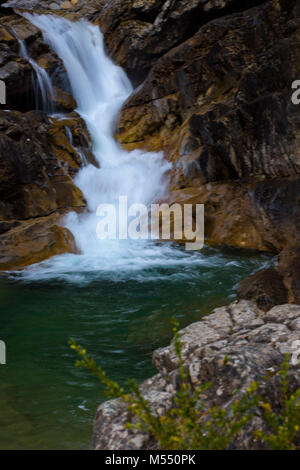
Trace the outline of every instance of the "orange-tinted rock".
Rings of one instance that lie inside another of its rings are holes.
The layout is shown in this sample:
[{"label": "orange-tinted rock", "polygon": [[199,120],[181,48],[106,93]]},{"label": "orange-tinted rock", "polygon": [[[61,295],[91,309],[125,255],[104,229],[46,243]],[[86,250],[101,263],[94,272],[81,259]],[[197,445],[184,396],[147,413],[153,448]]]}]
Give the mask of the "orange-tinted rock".
[{"label": "orange-tinted rock", "polygon": [[42,261],[55,255],[66,253],[76,253],[76,246],[73,236],[69,231],[58,224],[61,214],[57,213],[49,216],[16,223],[16,227],[12,228],[8,232],[1,233],[4,228],[4,224],[0,222],[0,266],[0,270],[5,270],[16,269]]},{"label": "orange-tinted rock", "polygon": [[91,150],[90,139],[85,123],[76,112],[68,114],[64,119],[50,119],[51,125],[48,131],[48,138],[50,139],[50,143],[53,144],[57,158],[64,163],[64,165],[71,177],[74,177],[78,170],[83,164],[83,159],[95,166],[99,166]]},{"label": "orange-tinted rock", "polygon": [[36,102],[36,95],[33,91],[35,72],[28,60],[20,57],[20,46],[19,41],[23,41],[27,49],[28,55],[42,68],[46,70],[55,88],[56,107],[57,111],[67,112],[72,111],[76,108],[76,102],[69,93],[70,87],[65,69],[61,60],[43,40],[41,32],[26,19],[16,14],[1,16],[0,35],[0,79],[4,80],[6,84],[7,94],[7,102],[4,109],[13,109],[21,111],[26,111],[35,109],[41,105]]},{"label": "orange-tinted rock", "polygon": [[[300,125],[296,106],[291,104],[291,82],[300,76],[299,21],[299,9],[297,0],[250,1],[242,2],[233,0],[210,2],[200,0],[176,2],[125,0],[103,0],[85,7],[83,1],[79,0],[73,9],[75,14],[86,16],[101,26],[109,52],[118,63],[124,66],[135,83],[140,83],[150,71],[146,79],[124,106],[117,135],[120,142],[128,149],[140,147],[150,150],[164,150],[166,155],[173,163],[172,185],[173,193],[169,200],[177,202],[205,203],[206,216],[205,225],[207,241],[212,244],[222,244],[278,252],[298,237],[300,153],[299,145]],[[64,170],[51,170],[51,184],[47,185],[47,204],[37,196],[36,212],[60,206],[66,191],[72,201],[75,193],[66,189],[72,184],[63,178],[62,189],[56,179],[64,171],[72,176],[76,173],[78,165],[77,143],[70,144],[64,129],[65,124],[55,122],[47,131],[56,160],[64,163]],[[56,67],[63,74],[61,63],[43,42],[40,33],[28,26],[24,29],[13,16],[9,21],[17,25],[24,36],[33,58],[55,76]],[[49,8],[48,2],[24,1],[18,2],[19,8]],[[33,206],[30,194],[37,194],[35,181],[20,199]],[[16,63],[13,39],[6,37],[9,43],[8,52]],[[58,202],[50,195],[53,187],[58,188]],[[73,109],[68,96],[63,96],[64,106]],[[5,66],[11,61],[3,54]],[[10,132],[18,135],[18,130],[14,128]]]},{"label": "orange-tinted rock", "polygon": [[191,204],[205,204],[205,242],[213,246],[226,244],[231,246],[264,251],[279,252],[288,246],[294,245],[295,240],[299,239],[300,232],[298,228],[300,219],[300,210],[298,202],[300,198],[300,178],[296,177],[288,178],[266,179],[261,178],[239,181],[235,180],[203,184],[193,187],[172,190],[168,199],[169,203]]},{"label": "orange-tinted rock", "polygon": [[278,269],[281,274],[284,278],[286,287],[287,287],[289,294],[289,303],[300,303],[300,245],[296,240],[294,244],[287,245],[285,249],[280,253],[279,260]]},{"label": "orange-tinted rock", "polygon": [[62,215],[71,210],[80,211],[86,207],[86,202],[81,192],[75,185],[72,178],[83,164],[81,157],[84,153],[88,157],[89,136],[82,120],[76,113],[70,115],[69,119],[56,121],[48,118],[45,114],[39,111],[32,111],[25,113],[0,111],[0,269],[12,269],[40,261],[56,254],[76,251],[73,237],[69,231],[58,225]]},{"label": "orange-tinted rock", "polygon": [[246,188],[234,182],[229,183],[204,185],[197,188],[188,188],[172,192],[169,201],[173,203],[188,204],[204,204],[205,208],[205,240],[207,244],[213,246],[226,244],[235,247],[240,247],[264,251],[268,249],[255,225],[249,216],[250,204],[249,194]]},{"label": "orange-tinted rock", "polygon": [[[190,168],[198,167],[199,178],[210,181],[247,177],[254,175],[289,176],[300,172],[300,153],[296,136],[300,133],[296,107],[291,102],[291,84],[300,73],[299,57],[300,53],[298,38],[300,28],[296,15],[291,7],[285,12],[268,3],[256,8],[212,22],[202,28],[189,40],[172,50],[157,61],[143,85],[130,97],[123,109],[117,136],[121,143],[156,148],[160,146],[177,165],[176,169],[188,173]],[[265,35],[270,39],[265,41]]]},{"label": "orange-tinted rock", "polygon": [[[54,255],[77,250],[72,234],[60,225],[62,215],[72,210],[79,211],[86,209],[86,202],[82,193],[75,185],[72,179],[81,167],[88,162],[96,164],[95,160],[90,148],[90,137],[84,122],[74,110],[76,103],[68,91],[68,84],[65,71],[61,61],[42,40],[41,32],[26,20],[10,11],[8,15],[3,15],[1,10],[0,41],[0,79],[5,80],[7,92],[7,103],[1,107],[9,111],[0,111],[0,269],[13,269],[40,261]],[[36,105],[32,93],[34,72],[28,60],[19,57],[20,47],[18,39],[25,42],[29,55],[51,76],[56,96],[56,110],[68,113],[66,117],[57,119],[48,117],[43,111],[34,111]]]},{"label": "orange-tinted rock", "polygon": [[270,268],[259,272],[258,272],[253,275],[246,278],[239,283],[237,291],[239,299],[242,299],[255,301],[259,308],[264,311],[267,311],[276,305],[282,305],[288,303],[288,291],[285,285],[283,276],[274,268]]},{"label": "orange-tinted rock", "polygon": [[48,12],[55,13],[57,7],[59,14],[71,19],[86,18],[100,26],[103,33],[108,51],[114,60],[124,68],[135,85],[140,84],[146,77],[148,72],[158,59],[171,49],[194,35],[202,25],[207,23],[213,19],[232,14],[262,3],[263,0],[221,0],[208,1],[204,0],[182,0],[178,1],[162,0],[103,0],[93,1],[79,0],[75,2],[53,2],[45,0],[11,0],[10,4],[13,8],[36,11],[43,13]]},{"label": "orange-tinted rock", "polygon": [[[45,114],[37,111],[33,111],[23,114],[16,112],[0,112],[0,176],[1,180],[0,197],[0,220],[23,219],[48,215],[54,211],[69,208],[81,208],[85,206],[85,201],[80,191],[74,184],[71,178],[83,163],[74,149],[70,149],[70,154],[60,146],[58,141],[59,130],[56,134],[56,140],[49,139],[49,131],[51,135],[51,124]],[[67,143],[66,131],[65,127],[59,127],[63,138]],[[82,125],[82,133],[87,132]],[[78,116],[78,126],[81,121]]]},{"label": "orange-tinted rock", "polygon": [[77,104],[75,100],[70,93],[67,92],[57,88],[54,89],[55,95],[55,105],[58,110],[68,112],[72,112],[77,106]]},{"label": "orange-tinted rock", "polygon": [[91,19],[99,25],[103,31],[107,48],[114,59],[124,68],[135,85],[140,84],[146,77],[149,71],[159,58],[176,46],[194,35],[202,25],[213,19],[247,9],[263,2],[259,0],[244,0],[241,4],[240,0],[218,0],[211,2],[200,0],[182,0],[178,1],[152,0],[101,0],[99,4],[98,11],[91,15]]},{"label": "orange-tinted rock", "polygon": [[[164,150],[167,158],[173,162],[172,189],[193,192],[193,203],[205,203],[205,225],[207,242],[214,244],[227,243],[231,245],[262,250],[279,251],[299,236],[300,158],[300,131],[299,108],[291,103],[291,84],[300,74],[300,47],[298,38],[300,33],[299,11],[296,1],[275,1],[253,8],[237,14],[233,14],[213,21],[201,27],[191,38],[174,48],[157,60],[143,84],[129,98],[122,111],[116,136],[126,149],[138,147],[153,150]],[[183,202],[179,191],[173,202]]]}]

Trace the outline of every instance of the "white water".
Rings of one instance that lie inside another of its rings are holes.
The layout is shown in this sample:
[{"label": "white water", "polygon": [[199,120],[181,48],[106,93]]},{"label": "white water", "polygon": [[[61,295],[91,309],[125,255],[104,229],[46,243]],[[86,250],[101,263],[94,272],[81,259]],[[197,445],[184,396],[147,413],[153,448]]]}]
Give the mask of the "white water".
[{"label": "white water", "polygon": [[[88,165],[81,169],[75,181],[76,185],[81,189],[88,203],[88,211],[84,214],[70,213],[64,224],[73,233],[78,247],[82,255],[57,257],[32,269],[40,272],[56,273],[86,271],[98,271],[119,269],[132,270],[167,262],[163,254],[163,249],[150,242],[123,240],[98,240],[96,233],[96,227],[99,219],[96,215],[97,206],[103,203],[117,204],[120,196],[128,196],[128,204],[141,203],[148,205],[162,197],[166,193],[168,186],[168,179],[167,175],[170,165],[163,157],[162,153],[148,153],[138,150],[131,152],[125,152],[113,138],[114,128],[118,115],[123,104],[132,92],[132,87],[124,71],[113,63],[106,55],[102,35],[98,27],[94,26],[83,20],[75,23],[56,16],[23,14],[24,16],[42,31],[45,40],[62,60],[66,69],[74,97],[79,105],[77,110],[87,124],[92,140],[94,154],[101,168]],[[180,260],[183,255],[178,253]]]},{"label": "white water", "polygon": [[41,109],[48,113],[53,113],[55,109],[54,104],[54,92],[52,84],[50,78],[45,70],[36,63],[29,55],[24,41],[19,40],[20,50],[20,56],[26,59],[30,63],[36,74],[36,82],[34,86],[35,90],[35,98],[36,108],[40,110],[40,92],[41,94],[41,100],[42,98]]},{"label": "white water", "polygon": [[141,203],[148,205],[162,197],[168,189],[168,181],[167,174],[170,166],[161,153],[146,153],[139,150],[127,153],[114,140],[113,133],[116,120],[121,107],[133,90],[125,73],[108,58],[105,53],[102,35],[98,28],[85,21],[74,23],[56,16],[23,14],[26,18],[43,31],[44,38],[63,61],[68,74],[73,93],[78,105],[78,111],[87,124],[93,143],[93,151],[100,166],[99,170],[90,164],[81,169],[75,181],[83,192],[88,204],[88,209],[85,214],[70,213],[64,223],[74,235],[78,246],[81,251],[80,255],[61,255],[28,268],[17,275],[28,281],[58,279],[82,284],[100,278],[116,281],[132,279],[139,281],[150,280],[173,279],[182,280],[187,279],[191,282],[204,275],[209,278],[213,270],[231,266],[231,261],[225,260],[221,253],[216,252],[208,256],[201,252],[188,252],[168,244],[159,244],[150,241],[110,240],[100,241],[96,235],[96,226],[99,221],[96,215],[97,206],[102,203],[117,203],[119,196],[127,196],[129,205],[133,203]]}]

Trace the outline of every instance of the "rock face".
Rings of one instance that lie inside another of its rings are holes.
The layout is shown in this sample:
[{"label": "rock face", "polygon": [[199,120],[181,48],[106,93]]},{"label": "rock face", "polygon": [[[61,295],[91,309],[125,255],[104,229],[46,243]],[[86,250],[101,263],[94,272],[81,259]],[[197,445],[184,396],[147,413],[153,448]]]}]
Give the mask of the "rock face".
[{"label": "rock face", "polygon": [[288,299],[288,291],[285,285],[283,276],[274,268],[270,268],[254,274],[241,281],[238,286],[238,298],[254,300],[260,309],[267,311],[275,305],[279,305],[287,303]]},{"label": "rock face", "polygon": [[[1,181],[0,196],[0,269],[7,269],[11,267],[19,267],[39,261],[52,255],[74,250],[74,241],[70,233],[61,227],[57,226],[59,217],[69,210],[82,210],[86,204],[83,196],[79,189],[74,185],[72,178],[83,164],[78,152],[80,148],[82,152],[89,147],[88,135],[80,117],[75,113],[65,120],[57,121],[49,119],[45,114],[39,111],[30,111],[26,113],[0,111],[0,177]],[[69,140],[67,129],[73,138],[72,146]]]},{"label": "rock face", "polygon": [[[189,39],[162,56],[155,64],[144,82],[128,100],[122,112],[117,137],[127,148],[140,147],[153,150],[163,149],[174,164],[173,187],[177,192],[173,200],[181,202],[179,189],[193,188],[193,200],[206,203],[206,236],[209,241],[253,248],[279,251],[299,237],[299,171],[300,165],[299,128],[299,108],[291,102],[293,80],[300,76],[299,15],[299,1],[279,2],[273,1],[245,11],[212,21],[202,27]],[[241,240],[241,234],[248,231],[249,223],[253,226],[254,235],[246,240]],[[221,230],[217,231],[211,221],[217,213]],[[239,201],[228,206],[228,200],[234,199]]]},{"label": "rock face", "polygon": [[[140,147],[149,150],[163,150],[167,158],[173,163],[172,190],[168,202],[205,203],[205,233],[207,243],[214,245],[223,244],[278,253],[288,250],[289,254],[276,270],[283,283],[282,291],[292,303],[298,297],[298,284],[294,278],[299,264],[295,256],[299,249],[300,193],[299,175],[300,165],[299,135],[300,130],[299,107],[291,102],[293,81],[300,78],[300,0],[213,0],[142,0],[53,1],[9,0],[9,9],[1,8],[0,45],[0,77],[15,85],[9,89],[10,109],[26,112],[34,109],[33,101],[28,92],[28,84],[31,80],[32,70],[28,61],[19,58],[19,45],[16,38],[25,40],[30,56],[49,73],[56,88],[57,108],[70,112],[74,107],[62,63],[43,42],[39,30],[14,13],[13,9],[63,14],[71,19],[86,18],[101,27],[109,55],[124,68],[137,88],[124,106],[116,134],[119,141],[128,149]],[[264,309],[278,302],[278,298],[271,298],[269,292],[264,296],[269,299]],[[240,292],[248,298],[253,289],[244,285]],[[260,299],[266,285],[260,275]],[[72,157],[63,154],[70,164]]]},{"label": "rock face", "polygon": [[171,49],[194,35],[202,25],[215,18],[238,12],[262,3],[262,0],[244,0],[242,6],[240,0],[182,0],[178,1],[170,0],[98,0],[90,1],[80,0],[69,2],[58,0],[54,2],[50,0],[11,0],[6,3],[12,8],[45,12],[54,12],[59,9],[61,14],[67,15],[71,18],[84,17],[99,25],[105,37],[106,44],[110,54],[126,71],[135,85],[140,84],[146,77],[151,68],[157,60]]},{"label": "rock face", "polygon": [[[227,407],[254,381],[261,381],[267,370],[282,363],[284,352],[295,354],[294,341],[299,341],[300,329],[300,306],[288,304],[274,307],[266,313],[262,312],[253,302],[243,301],[216,310],[203,320],[187,327],[180,332],[184,362],[188,367],[193,385],[198,386],[206,382],[212,382],[212,387],[205,392],[205,400],[209,408],[215,405]],[[124,429],[124,425],[130,419],[124,404],[119,400],[111,400],[100,405],[95,418],[93,445],[95,450],[131,450],[152,449],[156,447],[155,441],[145,433]],[[173,343],[169,346],[155,351],[153,357],[153,363],[159,372],[156,376],[144,382],[141,387],[142,392],[160,416],[171,408],[175,392],[178,386],[178,365]],[[253,431],[263,426],[260,414],[258,412],[249,426],[233,444],[233,448],[243,449],[262,448],[262,444],[253,439]],[[269,401],[274,404],[278,398],[275,391],[276,384],[272,379],[264,392]],[[297,388],[300,384],[300,365],[291,366],[290,375],[293,387]],[[167,383],[165,379],[167,373],[169,378]]]},{"label": "rock face", "polygon": [[[72,234],[61,226],[62,215],[71,210],[84,210],[86,203],[81,192],[74,184],[72,179],[83,164],[82,154],[92,163],[95,163],[90,147],[90,138],[83,120],[73,111],[77,104],[68,92],[68,84],[63,66],[60,60],[43,41],[40,32],[26,20],[10,11],[1,10],[0,39],[0,79],[5,81],[7,93],[6,104],[1,106],[0,115],[0,270],[15,269],[40,261],[54,255],[69,252],[77,252]],[[57,119],[48,117],[42,110],[36,110],[38,103],[32,94],[34,71],[29,61],[20,57],[20,41],[24,41],[29,54],[50,76],[55,87],[56,103],[56,110],[66,113],[64,118]]]},{"label": "rock face", "polygon": [[[170,50],[159,55],[144,81],[126,103],[122,112],[116,137],[128,149],[139,147],[149,150],[163,150],[173,164],[172,190],[168,202],[205,203],[205,232],[206,242],[213,245],[228,244],[232,246],[269,251],[279,253],[288,250],[291,263],[291,252],[296,260],[288,267],[284,261],[275,269],[281,280],[280,299],[287,297],[293,303],[297,297],[296,276],[300,244],[299,235],[300,214],[299,210],[300,128],[300,107],[292,103],[292,83],[300,78],[300,4],[299,0],[275,0],[266,2],[243,2],[236,11],[232,4],[223,3],[224,11],[212,9],[207,18],[203,10],[214,2],[189,2],[201,10],[196,30],[191,27],[189,37],[180,37]],[[264,308],[268,308],[278,302],[278,296],[263,291],[267,284],[260,275],[260,298],[269,298]],[[248,298],[255,291],[249,286],[240,290],[240,296]],[[143,61],[136,60],[136,70],[143,69]],[[124,40],[122,47],[130,40]]]},{"label": "rock face", "polygon": [[[7,108],[22,111],[35,110],[37,105],[33,88],[33,80],[35,77],[35,72],[28,60],[20,56],[21,48],[19,41],[23,41],[28,51],[29,56],[36,61],[38,65],[47,71],[57,89],[57,111],[70,111],[70,102],[66,109],[59,96],[63,92],[59,88],[67,84],[62,83],[66,81],[64,68],[60,60],[41,39],[41,33],[25,19],[15,14],[1,15],[0,34],[0,79],[5,81],[7,90]],[[71,111],[77,106],[73,99]]]},{"label": "rock face", "polygon": [[109,50],[112,55],[125,69],[135,85],[141,83],[157,60],[173,48],[195,34],[202,25],[215,18],[239,11],[262,2],[253,0],[244,1],[242,6],[238,0],[218,0],[214,1],[200,0],[183,0],[179,1],[169,0],[111,0],[111,1],[98,2],[103,5],[99,12],[94,13],[92,17],[101,27]]}]

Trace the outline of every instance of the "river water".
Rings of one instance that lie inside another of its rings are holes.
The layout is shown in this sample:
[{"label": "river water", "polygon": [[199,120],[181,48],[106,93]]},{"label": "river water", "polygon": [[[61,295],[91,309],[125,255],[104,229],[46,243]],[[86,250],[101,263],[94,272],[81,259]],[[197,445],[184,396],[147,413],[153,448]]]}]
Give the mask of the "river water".
[{"label": "river water", "polygon": [[100,203],[117,204],[119,196],[126,196],[129,203],[148,205],[167,194],[169,165],[161,153],[125,152],[113,139],[114,125],[122,105],[133,90],[124,72],[106,56],[101,33],[98,28],[84,21],[73,23],[59,17],[26,15],[27,19],[43,31],[44,38],[62,59],[68,75],[73,94],[78,104],[78,111],[87,124],[93,143],[93,151],[100,166],[84,165],[75,180],[87,199],[88,208],[84,214],[69,214],[64,223],[74,234],[81,255],[68,254],[56,257],[17,273],[4,273],[0,279],[1,339],[5,341],[7,349],[7,364],[1,367],[0,397],[1,401],[0,449],[88,449],[91,443],[92,420],[98,405],[105,398],[103,388],[88,372],[74,367],[75,358],[67,343],[71,337],[84,346],[106,370],[110,377],[124,384],[129,377],[141,381],[155,373],[150,359],[154,348],[168,344],[171,337],[170,318],[176,315],[182,327],[200,319],[215,307],[223,305],[235,299],[235,286],[239,280],[269,263],[270,256],[234,250],[218,250],[206,248],[199,252],[190,252],[176,245],[142,240],[99,240],[96,235],[97,218],[96,211]]}]

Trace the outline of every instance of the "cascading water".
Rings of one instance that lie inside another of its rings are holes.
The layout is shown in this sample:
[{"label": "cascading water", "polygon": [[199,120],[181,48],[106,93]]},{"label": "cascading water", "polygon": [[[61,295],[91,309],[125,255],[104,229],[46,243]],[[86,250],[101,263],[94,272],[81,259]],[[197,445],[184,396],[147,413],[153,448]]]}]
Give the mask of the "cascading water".
[{"label": "cascading water", "polygon": [[[36,83],[34,87],[36,108],[41,109],[49,114],[55,112],[54,99],[54,92],[51,80],[46,71],[35,62],[28,54],[25,42],[23,40],[19,40],[20,50],[20,56],[26,59],[31,65],[35,72],[36,76]],[[40,103],[40,95],[41,97],[41,106]]]},{"label": "cascading water", "polygon": [[113,127],[121,107],[132,91],[131,85],[122,69],[112,63],[105,53],[102,34],[98,28],[85,21],[74,23],[59,17],[47,15],[40,16],[25,14],[26,18],[43,31],[44,38],[50,45],[62,60],[67,71],[74,97],[78,105],[78,111],[87,124],[93,143],[93,151],[99,164],[100,168],[89,165],[82,169],[75,182],[83,192],[87,200],[89,213],[83,215],[71,214],[66,221],[67,226],[75,236],[78,247],[83,254],[93,256],[104,256],[113,250],[124,253],[130,248],[128,243],[98,241],[96,234],[96,227],[99,220],[95,214],[100,203],[117,203],[120,196],[128,196],[128,204],[141,203],[147,205],[163,195],[167,186],[166,172],[170,167],[160,153],[144,153],[138,150],[130,153],[124,151],[113,138]]},{"label": "cascading water", "polygon": [[[101,166],[100,170],[89,164],[79,172],[76,182],[83,191],[88,202],[88,210],[82,215],[70,214],[66,222],[82,251],[81,255],[66,254],[0,278],[1,320],[1,336],[8,344],[9,365],[1,369],[0,393],[1,403],[0,449],[78,449],[90,447],[91,425],[96,408],[105,397],[100,385],[87,374],[73,367],[74,356],[70,353],[67,342],[71,336],[86,348],[113,379],[124,385],[129,377],[142,381],[155,373],[151,364],[152,353],[155,348],[169,343],[170,318],[175,315],[181,320],[181,327],[196,321],[216,307],[228,303],[235,298],[234,285],[244,277],[269,263],[269,258],[262,255],[252,257],[205,248],[202,252],[189,252],[171,245],[144,241],[99,241],[96,236],[96,209],[99,203],[117,201],[119,195],[127,195],[130,202],[141,202],[148,204],[161,196],[167,187],[166,174],[169,168],[161,154],[123,151],[113,139],[113,126],[120,108],[131,92],[131,86],[124,73],[105,56],[101,32],[86,22],[72,23],[59,17],[26,15],[28,19],[42,29],[46,39],[64,62],[80,114],[87,123],[92,138],[95,156]],[[67,134],[73,146],[71,133],[66,129]]]},{"label": "cascading water", "polygon": [[[99,28],[83,20],[75,23],[57,16],[25,14],[23,15],[43,32],[44,38],[62,60],[66,69],[74,97],[79,105],[77,110],[87,124],[92,140],[94,153],[100,168],[96,168],[92,165],[85,166],[79,173],[75,182],[83,192],[88,204],[88,211],[82,215],[71,213],[66,219],[65,224],[75,236],[77,245],[82,255],[60,257],[43,264],[43,268],[54,272],[76,270],[95,271],[113,267],[140,269],[145,262],[151,265],[162,261],[162,251],[153,243],[143,241],[113,240],[100,241],[96,234],[96,227],[99,219],[96,215],[97,206],[104,203],[118,204],[119,196],[128,196],[128,205],[141,203],[147,206],[164,195],[168,185],[167,173],[171,165],[164,159],[162,153],[147,153],[137,150],[129,153],[123,150],[113,138],[114,125],[121,107],[132,91],[131,85],[124,71],[113,63],[106,55],[102,35]],[[165,254],[169,258],[168,247]]]},{"label": "cascading water", "polygon": [[152,241],[138,240],[98,240],[96,228],[100,218],[95,215],[99,204],[105,203],[118,205],[119,196],[128,196],[128,205],[141,203],[147,206],[164,195],[168,187],[167,173],[171,166],[163,157],[162,153],[147,153],[137,150],[130,152],[125,152],[113,138],[114,125],[121,107],[132,92],[132,87],[124,71],[113,63],[106,55],[102,35],[99,29],[84,20],[73,22],[57,16],[47,15],[33,15],[25,12],[24,16],[43,32],[44,38],[62,60],[66,69],[74,96],[78,105],[78,111],[86,123],[92,139],[94,153],[99,165],[99,169],[90,164],[83,167],[74,181],[84,194],[88,204],[88,210],[83,214],[70,213],[66,218],[65,225],[74,235],[81,255],[64,255],[53,258],[23,271],[21,275],[29,280],[59,278],[74,282],[84,283],[100,276],[111,279],[163,279],[163,269],[174,269],[174,276],[185,276],[190,278],[192,270],[200,266],[210,269],[222,263],[222,259],[219,255],[207,257],[198,252],[188,252],[168,244],[158,244]]}]

